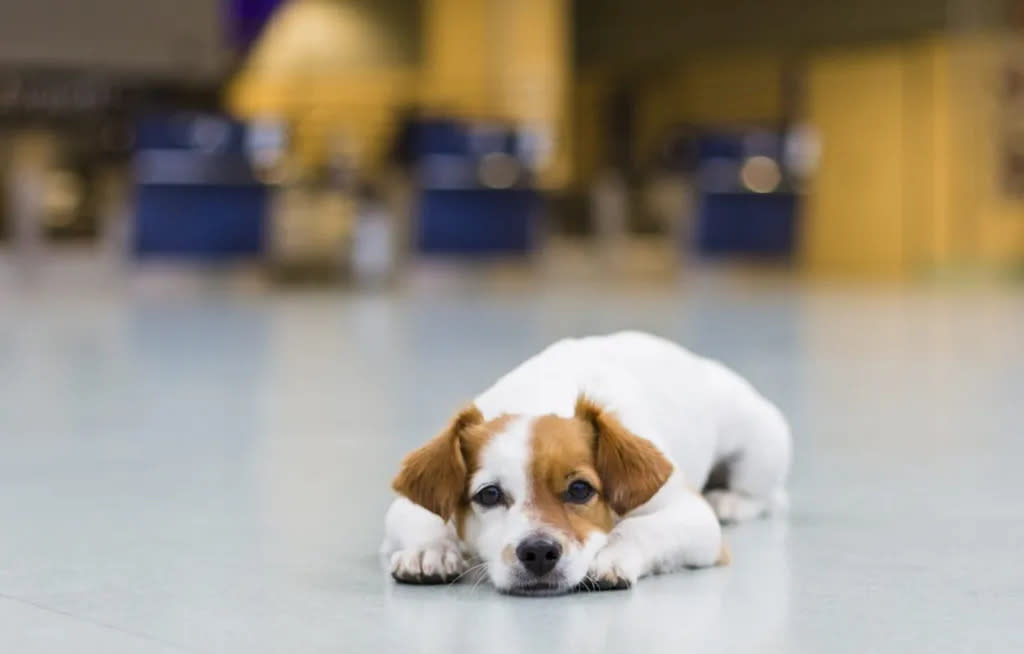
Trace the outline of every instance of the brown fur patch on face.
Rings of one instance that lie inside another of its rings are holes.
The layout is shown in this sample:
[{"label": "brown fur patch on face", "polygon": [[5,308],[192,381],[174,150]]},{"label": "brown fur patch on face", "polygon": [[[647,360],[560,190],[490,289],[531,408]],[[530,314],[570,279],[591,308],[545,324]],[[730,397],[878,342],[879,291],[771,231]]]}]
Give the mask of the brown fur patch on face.
[{"label": "brown fur patch on face", "polygon": [[[587,424],[575,419],[561,418],[553,415],[540,417],[534,421],[531,442],[531,460],[528,466],[531,490],[527,505],[543,523],[560,531],[568,537],[581,543],[595,530],[609,532],[613,525],[613,515],[602,493],[602,481],[594,466],[593,436]],[[570,483],[576,480],[585,480],[598,490],[588,502],[581,504],[565,501],[564,495]]]},{"label": "brown fur patch on face", "polygon": [[591,426],[594,442],[594,466],[606,487],[609,504],[616,513],[623,515],[649,501],[668,479],[673,470],[673,466],[650,441],[631,432],[623,426],[615,416],[586,397],[581,395],[576,404],[576,417]]},{"label": "brown fur patch on face", "polygon": [[470,406],[459,413],[445,430],[423,446],[409,454],[404,460],[399,473],[391,485],[395,491],[446,520],[455,520],[458,527],[468,505],[467,488],[468,480],[476,469],[478,454],[485,443],[503,429],[510,417],[502,417],[486,422],[476,406]]}]

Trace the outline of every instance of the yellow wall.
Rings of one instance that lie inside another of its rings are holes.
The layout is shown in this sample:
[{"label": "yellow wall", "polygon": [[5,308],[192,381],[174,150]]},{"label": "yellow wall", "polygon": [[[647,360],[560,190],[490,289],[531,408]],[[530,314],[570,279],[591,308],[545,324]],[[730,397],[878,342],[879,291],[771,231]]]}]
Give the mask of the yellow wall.
[{"label": "yellow wall", "polygon": [[948,71],[948,49],[942,41],[931,40],[907,46],[900,53],[903,92],[901,117],[903,124],[901,171],[902,178],[903,246],[898,273],[925,272],[942,265],[952,257],[949,223],[952,213],[948,196],[950,185],[949,171],[951,140],[950,89]]},{"label": "yellow wall", "polygon": [[904,268],[904,212],[905,208],[904,115],[907,91],[904,87],[903,52],[898,47],[848,54],[826,55],[815,58],[808,75],[808,118],[822,136],[823,150],[819,173],[808,197],[803,242],[806,262],[813,270],[884,274],[898,274]]},{"label": "yellow wall", "polygon": [[816,54],[809,60],[807,120],[819,130],[823,145],[823,157],[805,206],[802,258],[812,272],[894,276],[914,275],[957,266],[1007,266],[1024,260],[1024,201],[1008,196],[999,185],[999,82],[1009,49],[1004,39],[989,37],[933,38],[905,44]]},{"label": "yellow wall", "polygon": [[488,3],[481,0],[425,0],[424,27],[424,40],[425,58],[421,75],[420,97],[428,109],[443,113],[474,117],[491,116],[494,87],[489,72],[493,69],[488,18]]},{"label": "yellow wall", "polygon": [[1001,172],[1003,108],[1001,102],[1003,74],[1011,59],[1015,58],[1018,66],[1024,65],[1020,40],[1012,37],[992,35],[959,39],[949,45],[952,128],[950,168],[953,181],[951,203],[953,213],[950,238],[956,241],[964,262],[1000,266],[1024,262],[1024,199],[1009,195],[1002,186]]}]

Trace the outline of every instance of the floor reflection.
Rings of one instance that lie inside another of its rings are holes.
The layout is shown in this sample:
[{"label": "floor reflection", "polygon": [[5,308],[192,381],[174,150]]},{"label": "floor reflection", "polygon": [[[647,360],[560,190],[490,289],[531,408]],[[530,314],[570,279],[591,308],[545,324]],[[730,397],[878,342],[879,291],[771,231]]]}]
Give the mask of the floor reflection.
[{"label": "floor reflection", "polygon": [[739,528],[730,534],[738,561],[728,568],[700,571],[686,571],[642,580],[633,591],[576,594],[553,598],[518,598],[498,595],[488,583],[466,580],[449,587],[418,587],[390,584],[385,597],[389,623],[397,632],[398,640],[408,643],[411,650],[423,654],[487,651],[491,654],[519,654],[523,652],[634,652],[677,654],[682,651],[786,651],[789,581],[784,522],[756,524],[745,534]]}]

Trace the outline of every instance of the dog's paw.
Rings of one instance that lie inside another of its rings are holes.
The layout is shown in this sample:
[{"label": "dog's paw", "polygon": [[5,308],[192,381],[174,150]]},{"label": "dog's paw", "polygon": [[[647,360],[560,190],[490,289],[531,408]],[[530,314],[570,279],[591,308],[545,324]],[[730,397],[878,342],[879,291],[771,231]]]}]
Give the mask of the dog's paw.
[{"label": "dog's paw", "polygon": [[597,553],[589,569],[586,582],[582,587],[593,590],[622,590],[630,588],[636,583],[639,577],[642,564],[641,555],[632,547],[619,541],[608,545]]},{"label": "dog's paw", "polygon": [[746,495],[726,490],[712,490],[703,495],[712,508],[721,523],[728,524],[740,522],[760,517],[766,513],[767,507],[765,503]]},{"label": "dog's paw", "polygon": [[425,585],[451,583],[467,570],[467,562],[458,544],[453,542],[441,542],[417,548],[400,550],[393,553],[390,558],[390,573],[395,580],[401,583]]}]

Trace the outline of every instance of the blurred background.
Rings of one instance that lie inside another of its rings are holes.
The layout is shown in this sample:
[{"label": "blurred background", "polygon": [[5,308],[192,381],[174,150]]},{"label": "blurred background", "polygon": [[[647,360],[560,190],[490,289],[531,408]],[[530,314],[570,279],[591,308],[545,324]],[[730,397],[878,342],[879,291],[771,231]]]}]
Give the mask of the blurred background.
[{"label": "blurred background", "polygon": [[[0,652],[83,652],[470,652],[623,651],[807,652],[1024,651],[1021,544],[1024,540],[1021,417],[1024,350],[1024,0],[0,0]],[[650,330],[733,367],[782,408],[796,437],[791,516],[729,530],[732,567],[644,580],[635,592],[517,602],[470,583],[445,589],[395,587],[375,559],[392,477],[402,456],[444,426],[450,414],[508,370],[556,339],[622,329]]]},{"label": "blurred background", "polygon": [[188,267],[244,263],[275,282],[375,283],[399,280],[419,261],[485,259],[555,265],[558,274],[667,275],[700,260],[772,262],[794,273],[865,278],[918,278],[953,272],[1013,273],[1024,260],[1024,4],[1011,0],[847,0],[814,7],[787,0],[753,3],[586,0],[184,0],[171,7],[122,0],[6,2],[0,41],[0,255],[23,269],[46,270],[68,256]]}]

